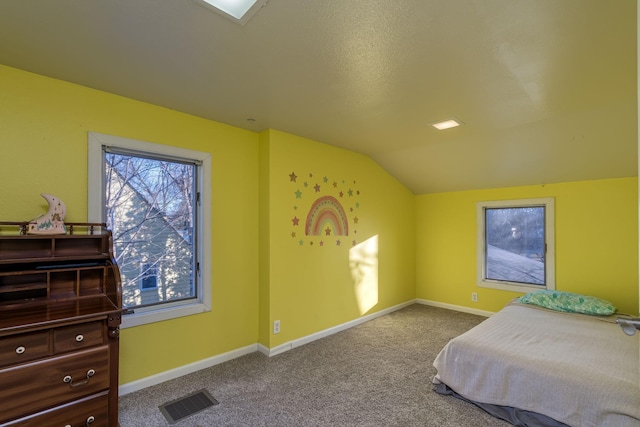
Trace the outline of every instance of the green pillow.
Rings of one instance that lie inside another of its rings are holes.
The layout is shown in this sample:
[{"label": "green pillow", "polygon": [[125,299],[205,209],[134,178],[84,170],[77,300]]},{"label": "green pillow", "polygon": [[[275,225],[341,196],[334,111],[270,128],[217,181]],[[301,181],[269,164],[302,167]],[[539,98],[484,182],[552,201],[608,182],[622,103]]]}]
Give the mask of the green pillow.
[{"label": "green pillow", "polygon": [[530,304],[558,311],[587,314],[592,315],[610,315],[616,312],[617,308],[610,302],[596,297],[567,292],[548,290],[539,290],[528,293],[518,299],[520,303]]}]

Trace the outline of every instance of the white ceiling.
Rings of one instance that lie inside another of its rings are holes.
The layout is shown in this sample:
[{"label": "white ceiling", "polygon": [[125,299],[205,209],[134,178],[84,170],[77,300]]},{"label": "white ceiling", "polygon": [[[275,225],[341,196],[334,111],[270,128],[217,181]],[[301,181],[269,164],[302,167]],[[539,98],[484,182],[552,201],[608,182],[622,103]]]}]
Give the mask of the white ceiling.
[{"label": "white ceiling", "polygon": [[[0,63],[255,131],[273,128],[369,155],[416,194],[632,176],[637,176],[636,1],[627,0],[271,0],[243,26],[230,21],[192,0],[0,0]],[[437,132],[428,124],[454,116],[466,123],[463,127]]]}]

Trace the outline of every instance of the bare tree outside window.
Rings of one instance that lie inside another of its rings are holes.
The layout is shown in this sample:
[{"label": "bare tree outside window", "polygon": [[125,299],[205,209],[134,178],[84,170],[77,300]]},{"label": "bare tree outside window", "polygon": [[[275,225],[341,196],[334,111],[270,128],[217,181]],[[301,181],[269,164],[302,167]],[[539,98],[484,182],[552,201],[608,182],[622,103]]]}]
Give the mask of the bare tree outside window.
[{"label": "bare tree outside window", "polygon": [[[188,299],[197,298],[195,239],[194,235],[196,188],[195,184],[196,164],[128,153],[106,152],[105,157],[105,189],[106,221],[114,236],[114,251],[121,273],[123,285],[123,304],[127,309]],[[155,286],[141,286],[141,282],[149,284],[150,277],[155,277]]]}]

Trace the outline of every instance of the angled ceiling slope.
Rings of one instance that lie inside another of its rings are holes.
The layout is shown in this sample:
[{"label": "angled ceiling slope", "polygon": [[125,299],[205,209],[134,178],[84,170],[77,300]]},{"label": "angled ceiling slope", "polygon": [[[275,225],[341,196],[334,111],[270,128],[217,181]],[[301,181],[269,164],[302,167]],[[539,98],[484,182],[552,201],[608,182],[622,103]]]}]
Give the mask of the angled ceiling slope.
[{"label": "angled ceiling slope", "polygon": [[[82,0],[7,0],[0,2],[0,63],[255,131],[273,128],[369,155],[416,194],[632,176],[637,176],[636,2],[589,0],[439,0],[321,1],[271,0],[241,26],[203,7],[200,1],[148,0],[124,1]],[[438,132],[430,124],[453,117],[463,120],[464,126]]]}]

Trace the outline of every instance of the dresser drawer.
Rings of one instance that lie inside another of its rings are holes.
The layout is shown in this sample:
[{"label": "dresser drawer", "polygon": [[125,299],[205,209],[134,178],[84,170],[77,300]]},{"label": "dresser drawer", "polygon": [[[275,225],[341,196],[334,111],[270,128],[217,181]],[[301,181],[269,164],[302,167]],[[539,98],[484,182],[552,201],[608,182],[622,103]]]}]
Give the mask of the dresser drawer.
[{"label": "dresser drawer", "polygon": [[13,365],[37,359],[49,355],[49,333],[45,331],[6,337],[0,340],[0,366]]},{"label": "dresser drawer", "polygon": [[67,426],[76,427],[85,426],[96,427],[104,427],[108,426],[108,392],[103,392],[98,395],[83,399],[22,418],[0,425],[3,427],[29,427],[58,426],[63,427]]},{"label": "dresser drawer", "polygon": [[104,344],[103,321],[101,321],[79,324],[60,328],[54,330],[54,353],[57,354],[80,349]]},{"label": "dresser drawer", "polygon": [[0,400],[3,408],[0,412],[0,422],[12,419],[49,408],[97,393],[109,388],[109,347],[104,346],[12,367],[0,369]]}]

